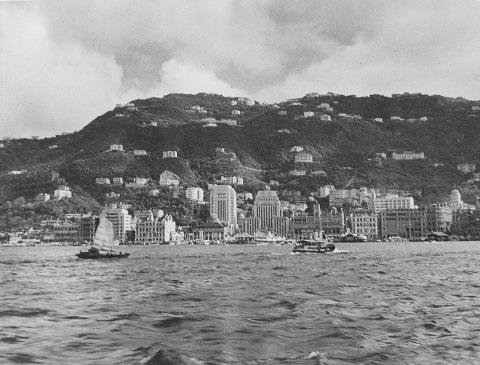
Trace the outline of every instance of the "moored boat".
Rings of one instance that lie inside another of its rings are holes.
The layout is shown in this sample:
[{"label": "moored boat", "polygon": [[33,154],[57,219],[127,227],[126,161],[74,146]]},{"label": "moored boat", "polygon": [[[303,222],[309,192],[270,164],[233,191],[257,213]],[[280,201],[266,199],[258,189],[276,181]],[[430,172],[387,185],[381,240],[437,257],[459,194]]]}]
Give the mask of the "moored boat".
[{"label": "moored boat", "polygon": [[113,224],[103,215],[102,215],[98,226],[94,236],[93,242],[88,251],[82,251],[76,255],[78,258],[87,259],[102,259],[121,258],[125,258],[129,256],[129,253],[118,252],[113,249],[114,243],[114,237]]}]

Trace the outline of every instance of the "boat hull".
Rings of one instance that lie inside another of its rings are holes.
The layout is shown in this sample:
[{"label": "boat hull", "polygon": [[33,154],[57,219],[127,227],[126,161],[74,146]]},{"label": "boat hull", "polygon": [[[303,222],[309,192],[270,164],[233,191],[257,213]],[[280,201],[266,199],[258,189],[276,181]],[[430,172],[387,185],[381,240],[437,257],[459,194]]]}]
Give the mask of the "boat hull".
[{"label": "boat hull", "polygon": [[76,255],[76,256],[81,259],[110,259],[127,258],[129,255],[129,253],[97,253],[85,252],[81,252]]},{"label": "boat hull", "polygon": [[327,244],[327,245],[321,247],[315,246],[297,246],[292,249],[293,254],[294,253],[324,253],[331,252],[335,250],[335,245],[331,244]]}]

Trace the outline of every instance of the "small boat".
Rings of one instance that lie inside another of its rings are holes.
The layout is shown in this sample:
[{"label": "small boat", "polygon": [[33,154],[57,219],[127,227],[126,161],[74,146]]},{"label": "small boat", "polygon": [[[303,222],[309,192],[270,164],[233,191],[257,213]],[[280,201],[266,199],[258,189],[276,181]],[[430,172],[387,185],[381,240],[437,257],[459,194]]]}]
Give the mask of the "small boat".
[{"label": "small boat", "polygon": [[292,251],[294,253],[323,253],[330,252],[335,250],[335,244],[331,243],[321,240],[310,240],[304,239],[306,240],[300,240],[295,242]]},{"label": "small boat", "polygon": [[114,234],[113,225],[104,215],[100,216],[100,221],[94,236],[93,242],[90,247],[88,251],[82,251],[76,255],[78,258],[87,259],[100,259],[121,258],[125,258],[129,256],[129,253],[124,253],[113,250],[114,242]]}]

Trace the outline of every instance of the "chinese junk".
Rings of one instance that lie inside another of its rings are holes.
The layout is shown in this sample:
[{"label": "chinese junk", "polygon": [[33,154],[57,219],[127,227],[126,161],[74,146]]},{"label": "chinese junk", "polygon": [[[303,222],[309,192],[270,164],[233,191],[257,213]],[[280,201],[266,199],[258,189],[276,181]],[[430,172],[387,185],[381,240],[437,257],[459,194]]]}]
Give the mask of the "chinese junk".
[{"label": "chinese junk", "polygon": [[78,258],[85,259],[100,259],[121,258],[125,258],[129,256],[129,253],[116,252],[113,248],[114,242],[114,235],[113,224],[103,215],[102,215],[94,237],[93,242],[90,247],[88,251],[82,251],[76,255]]}]

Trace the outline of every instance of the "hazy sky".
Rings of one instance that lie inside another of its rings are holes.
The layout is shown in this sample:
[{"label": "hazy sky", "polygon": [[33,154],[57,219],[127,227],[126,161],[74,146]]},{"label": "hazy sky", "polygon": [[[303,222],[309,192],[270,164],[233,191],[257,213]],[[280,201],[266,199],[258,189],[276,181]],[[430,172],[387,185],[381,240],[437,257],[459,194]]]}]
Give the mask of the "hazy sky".
[{"label": "hazy sky", "polygon": [[122,0],[60,0],[56,1],[22,1],[0,2],[0,136],[46,136],[80,129],[95,117],[113,108],[115,103],[176,92],[194,93],[211,92],[234,96],[248,96],[257,100],[270,102],[303,95],[310,91],[365,95],[376,93],[387,94],[408,91],[480,99],[480,0],[387,0],[305,0],[297,1],[275,0],[138,0],[134,1]]}]

